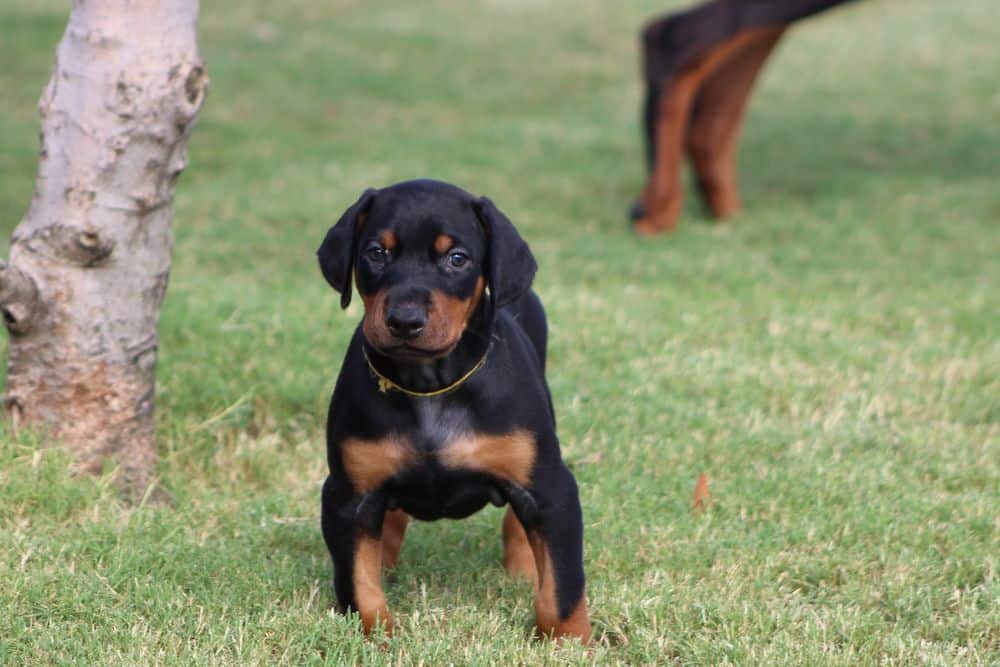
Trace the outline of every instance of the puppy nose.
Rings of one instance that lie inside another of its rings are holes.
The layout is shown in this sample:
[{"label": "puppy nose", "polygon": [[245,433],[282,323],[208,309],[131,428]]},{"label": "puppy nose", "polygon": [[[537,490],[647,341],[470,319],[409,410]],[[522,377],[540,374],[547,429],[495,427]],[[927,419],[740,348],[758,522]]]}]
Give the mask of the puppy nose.
[{"label": "puppy nose", "polygon": [[401,304],[391,307],[387,314],[386,323],[392,335],[398,338],[408,340],[417,337],[425,327],[427,320],[426,309],[414,304]]}]

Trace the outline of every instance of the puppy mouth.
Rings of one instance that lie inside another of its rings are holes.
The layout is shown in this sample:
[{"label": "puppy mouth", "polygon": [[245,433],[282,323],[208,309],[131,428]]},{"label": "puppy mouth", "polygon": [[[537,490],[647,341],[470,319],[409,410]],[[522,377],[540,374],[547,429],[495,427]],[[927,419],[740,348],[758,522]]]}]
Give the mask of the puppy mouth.
[{"label": "puppy mouth", "polygon": [[380,347],[379,352],[387,356],[412,361],[424,361],[439,358],[447,355],[455,348],[457,341],[448,344],[442,347],[432,348],[411,344],[406,342]]}]

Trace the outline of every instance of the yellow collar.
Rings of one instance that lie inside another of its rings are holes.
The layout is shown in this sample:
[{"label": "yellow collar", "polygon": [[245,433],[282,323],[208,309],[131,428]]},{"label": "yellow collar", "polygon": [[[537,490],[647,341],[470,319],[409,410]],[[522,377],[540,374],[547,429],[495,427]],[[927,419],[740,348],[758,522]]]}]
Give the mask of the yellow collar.
[{"label": "yellow collar", "polygon": [[427,392],[420,392],[407,389],[396,383],[378,371],[371,361],[363,345],[362,350],[366,362],[370,370],[377,380],[379,392],[384,393],[392,389],[413,397],[435,397],[453,391],[463,384],[485,364],[489,351],[489,347],[475,366],[453,383],[441,389]]}]

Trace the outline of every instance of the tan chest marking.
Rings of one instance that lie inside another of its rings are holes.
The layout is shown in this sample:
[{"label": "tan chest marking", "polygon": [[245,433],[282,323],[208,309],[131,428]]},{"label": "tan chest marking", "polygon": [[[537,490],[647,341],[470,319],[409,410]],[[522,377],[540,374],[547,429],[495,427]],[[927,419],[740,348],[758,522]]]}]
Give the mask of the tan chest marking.
[{"label": "tan chest marking", "polygon": [[530,486],[531,476],[536,456],[536,445],[534,436],[526,430],[515,430],[508,434],[498,435],[473,434],[450,441],[439,453],[439,461],[444,467],[477,471],[515,482],[522,486]]},{"label": "tan chest marking", "polygon": [[366,440],[355,438],[347,438],[341,444],[342,463],[357,492],[363,494],[378,488],[388,479],[415,462],[416,454],[408,439],[397,434],[376,440]]}]

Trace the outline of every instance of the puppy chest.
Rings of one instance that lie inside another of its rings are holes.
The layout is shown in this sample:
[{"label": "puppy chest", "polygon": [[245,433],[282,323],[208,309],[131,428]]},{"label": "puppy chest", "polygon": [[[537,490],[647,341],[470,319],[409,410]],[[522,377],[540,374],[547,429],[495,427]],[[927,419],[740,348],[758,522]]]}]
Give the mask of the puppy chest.
[{"label": "puppy chest", "polygon": [[341,444],[341,455],[344,468],[358,494],[377,490],[390,481],[418,480],[422,484],[434,484],[436,480],[457,472],[479,473],[529,487],[536,456],[536,443],[532,434],[522,428],[499,434],[480,432],[470,429],[466,417],[454,412],[438,411],[435,419],[421,419],[416,428],[408,433],[395,433],[376,439],[347,438]]},{"label": "puppy chest", "polygon": [[418,401],[415,406],[415,425],[410,435],[413,447],[428,458],[436,458],[455,441],[468,434],[475,432],[472,422],[472,416],[466,407],[449,405],[447,401],[439,398]]}]

